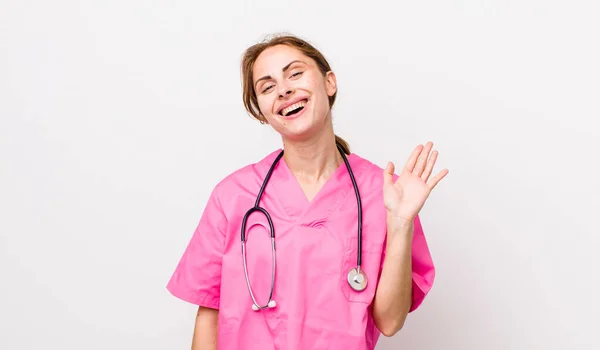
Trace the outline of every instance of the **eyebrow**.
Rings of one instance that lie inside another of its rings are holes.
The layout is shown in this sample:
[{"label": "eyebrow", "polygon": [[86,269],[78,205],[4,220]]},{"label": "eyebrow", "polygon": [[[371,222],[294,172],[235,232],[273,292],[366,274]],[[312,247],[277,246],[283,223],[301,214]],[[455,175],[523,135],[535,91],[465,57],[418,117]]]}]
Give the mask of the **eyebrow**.
[{"label": "eyebrow", "polygon": [[[306,62],[299,60],[294,60],[282,68],[282,72],[283,72],[287,71],[292,64],[297,63],[301,63],[306,64]],[[271,79],[272,77],[269,75],[265,76],[264,76],[256,80],[255,85],[254,83],[255,90],[258,83],[263,80]]]}]

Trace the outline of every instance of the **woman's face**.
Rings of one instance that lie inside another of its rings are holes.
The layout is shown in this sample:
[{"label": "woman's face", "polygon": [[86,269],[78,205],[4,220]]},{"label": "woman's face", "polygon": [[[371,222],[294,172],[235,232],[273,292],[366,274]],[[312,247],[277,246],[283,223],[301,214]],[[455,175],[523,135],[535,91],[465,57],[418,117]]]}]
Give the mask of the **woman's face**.
[{"label": "woman's face", "polygon": [[279,45],[267,49],[258,56],[253,68],[254,85],[260,110],[266,120],[284,139],[297,140],[307,139],[322,130],[324,125],[330,121],[330,110],[328,98],[336,92],[336,82],[335,75],[329,71],[325,77],[320,71],[314,60],[304,55],[301,51],[286,45]]}]

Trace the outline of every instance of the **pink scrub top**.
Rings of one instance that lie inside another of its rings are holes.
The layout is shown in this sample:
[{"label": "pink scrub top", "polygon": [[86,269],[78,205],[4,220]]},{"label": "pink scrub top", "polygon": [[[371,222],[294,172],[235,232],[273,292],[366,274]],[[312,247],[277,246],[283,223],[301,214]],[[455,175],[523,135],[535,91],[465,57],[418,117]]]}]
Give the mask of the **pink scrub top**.
[{"label": "pink scrub top", "polygon": [[[270,213],[275,229],[276,253],[276,273],[273,297],[277,307],[255,311],[245,280],[241,247],[241,225],[244,214],[254,205],[260,187],[270,166],[280,151],[276,150],[260,161],[237,170],[217,184],[210,197],[196,229],[167,286],[173,295],[192,304],[218,309],[218,349],[237,350],[304,350],[308,349],[347,350],[370,350],[374,348],[380,335],[372,316],[372,303],[385,257],[386,231],[386,213],[382,196],[383,169],[353,153],[347,156],[359,187],[363,209],[362,268],[368,276],[367,288],[361,292],[354,291],[347,283],[347,272],[357,264],[357,202],[349,174],[343,162],[312,201],[308,201],[295,177],[283,159],[279,161],[263,194],[260,205]],[[262,213],[253,213],[247,222],[247,263],[250,282],[259,305],[267,303],[270,290],[272,261],[268,221]],[[418,216],[415,220],[412,251],[413,281],[413,298],[411,312],[419,306],[432,287],[435,271],[420,221]]]}]

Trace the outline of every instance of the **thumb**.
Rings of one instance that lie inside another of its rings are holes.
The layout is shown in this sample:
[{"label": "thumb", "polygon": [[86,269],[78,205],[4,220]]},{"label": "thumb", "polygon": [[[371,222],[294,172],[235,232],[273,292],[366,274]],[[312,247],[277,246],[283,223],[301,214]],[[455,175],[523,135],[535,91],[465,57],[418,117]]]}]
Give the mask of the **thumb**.
[{"label": "thumb", "polygon": [[392,162],[388,162],[386,167],[383,172],[383,179],[384,185],[387,184],[392,184],[393,182],[393,176],[395,169],[395,167],[393,163]]}]

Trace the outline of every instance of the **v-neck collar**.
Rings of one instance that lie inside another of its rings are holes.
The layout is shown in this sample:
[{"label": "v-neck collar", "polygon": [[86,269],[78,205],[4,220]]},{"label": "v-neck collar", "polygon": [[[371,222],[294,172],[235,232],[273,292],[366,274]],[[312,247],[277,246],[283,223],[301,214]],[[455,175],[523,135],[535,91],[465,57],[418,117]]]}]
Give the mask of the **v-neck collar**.
[{"label": "v-neck collar", "polygon": [[[265,191],[269,191],[282,205],[288,216],[294,221],[298,221],[305,222],[319,220],[325,220],[338,205],[343,200],[350,194],[354,194],[354,190],[350,176],[345,163],[343,161],[336,169],[314,197],[313,199],[309,201],[297,179],[282,157],[275,167],[271,178]],[[356,156],[352,153],[346,156],[355,176],[357,176]],[[265,165],[268,170],[275,158],[281,152],[281,148],[265,159]]]}]

